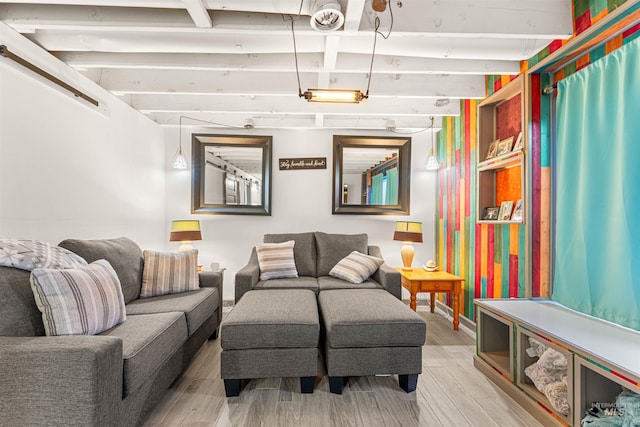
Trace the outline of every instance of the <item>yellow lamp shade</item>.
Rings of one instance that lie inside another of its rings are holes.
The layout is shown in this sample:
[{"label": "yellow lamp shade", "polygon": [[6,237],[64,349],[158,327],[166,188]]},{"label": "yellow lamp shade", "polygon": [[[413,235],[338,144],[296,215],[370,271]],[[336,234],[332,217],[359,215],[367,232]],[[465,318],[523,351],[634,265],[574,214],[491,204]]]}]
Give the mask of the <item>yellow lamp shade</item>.
[{"label": "yellow lamp shade", "polygon": [[202,240],[199,220],[173,220],[172,223],[170,237],[170,241],[181,241],[179,242],[189,241]]}]

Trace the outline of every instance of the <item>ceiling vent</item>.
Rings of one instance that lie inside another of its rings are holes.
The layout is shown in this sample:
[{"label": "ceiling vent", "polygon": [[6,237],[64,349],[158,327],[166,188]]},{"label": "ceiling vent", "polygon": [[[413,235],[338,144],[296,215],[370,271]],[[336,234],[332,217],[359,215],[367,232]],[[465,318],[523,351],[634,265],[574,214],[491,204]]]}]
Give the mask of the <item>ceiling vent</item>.
[{"label": "ceiling vent", "polygon": [[341,6],[337,1],[327,0],[317,0],[312,4],[310,24],[315,31],[326,32],[334,31],[342,27],[344,23],[344,16],[341,10]]}]

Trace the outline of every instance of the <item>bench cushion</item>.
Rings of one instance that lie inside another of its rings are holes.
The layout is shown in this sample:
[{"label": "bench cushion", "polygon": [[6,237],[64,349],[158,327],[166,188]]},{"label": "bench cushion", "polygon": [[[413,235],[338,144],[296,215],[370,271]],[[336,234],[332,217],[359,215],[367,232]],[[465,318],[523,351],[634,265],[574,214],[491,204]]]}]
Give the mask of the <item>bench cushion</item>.
[{"label": "bench cushion", "polygon": [[258,281],[254,287],[255,290],[266,289],[272,290],[279,289],[305,289],[314,291],[314,293],[318,293],[318,280],[314,277],[300,277],[296,278],[273,279],[264,281]]},{"label": "bench cushion", "polygon": [[147,380],[156,376],[162,364],[177,351],[187,338],[187,328],[184,314],[180,312],[167,313],[132,315],[127,316],[126,321],[100,335],[112,336],[121,338],[123,342],[123,396],[125,397],[132,393]]},{"label": "bench cushion", "polygon": [[197,290],[176,294],[172,294],[135,300],[126,306],[127,315],[148,314],[156,313],[181,312],[185,313],[189,337],[219,308],[220,300],[217,288],[202,288]]},{"label": "bench cushion", "polygon": [[330,290],[321,292],[318,297],[319,305],[325,326],[328,346],[332,348],[371,347],[420,346],[424,345],[426,334],[426,325],[423,319],[407,306],[385,290],[371,289],[347,289],[345,290]]},{"label": "bench cushion", "polygon": [[382,285],[371,279],[365,281],[361,283],[356,284],[345,281],[341,279],[336,278],[329,276],[318,277],[318,283],[319,291],[322,292],[327,290],[350,289],[383,289]]},{"label": "bench cushion", "polygon": [[317,347],[319,340],[319,318],[317,308],[316,296],[312,291],[300,289],[284,290],[254,291],[247,292],[226,317],[221,325],[221,345],[223,350],[253,349],[260,348],[290,348]]}]

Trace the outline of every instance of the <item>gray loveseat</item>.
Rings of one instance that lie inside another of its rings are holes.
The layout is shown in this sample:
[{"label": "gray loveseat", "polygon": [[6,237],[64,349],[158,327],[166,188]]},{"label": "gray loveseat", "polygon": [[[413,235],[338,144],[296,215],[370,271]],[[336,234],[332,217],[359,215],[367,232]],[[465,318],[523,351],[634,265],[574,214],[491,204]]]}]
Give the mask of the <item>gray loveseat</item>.
[{"label": "gray loveseat", "polygon": [[264,243],[279,243],[295,240],[294,253],[295,263],[299,277],[295,278],[260,280],[260,269],[255,247],[252,251],[248,264],[236,273],[235,280],[235,303],[248,291],[255,289],[311,289],[317,294],[324,290],[343,289],[384,289],[397,298],[401,300],[401,274],[384,263],[365,283],[355,284],[330,276],[329,271],[342,259],[354,251],[374,256],[383,259],[379,246],[369,246],[367,234],[332,234],[320,232],[264,234]]},{"label": "gray loveseat", "polygon": [[119,426],[140,424],[149,410],[158,402],[167,388],[188,364],[195,353],[208,338],[216,337],[222,314],[222,273],[200,273],[200,290],[140,299],[143,264],[142,252],[136,243],[126,238],[104,240],[65,240],[59,245],[83,257],[89,263],[104,258],[112,265],[120,280],[126,305],[126,321],[98,335],[45,336],[41,313],[36,306],[29,281],[30,272],[8,267],[0,267],[0,425],[46,425]]}]

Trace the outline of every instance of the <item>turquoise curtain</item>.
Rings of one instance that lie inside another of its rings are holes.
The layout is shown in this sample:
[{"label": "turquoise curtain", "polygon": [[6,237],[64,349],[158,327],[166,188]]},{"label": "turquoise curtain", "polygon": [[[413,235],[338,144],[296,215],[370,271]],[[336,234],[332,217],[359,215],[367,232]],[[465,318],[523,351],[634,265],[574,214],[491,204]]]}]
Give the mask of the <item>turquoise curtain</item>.
[{"label": "turquoise curtain", "polygon": [[387,170],[386,175],[387,180],[386,187],[386,191],[385,204],[390,205],[394,205],[398,204],[398,187],[399,189],[398,180],[398,169],[399,168],[395,167]]},{"label": "turquoise curtain", "polygon": [[371,197],[370,204],[377,205],[382,204],[383,194],[383,174],[372,175],[371,182],[372,180],[371,189]]},{"label": "turquoise curtain", "polygon": [[637,39],[558,83],[557,113],[555,254],[552,299],[578,311],[614,322],[640,331],[640,39]]}]

